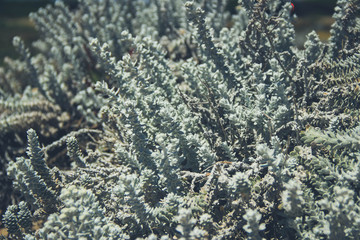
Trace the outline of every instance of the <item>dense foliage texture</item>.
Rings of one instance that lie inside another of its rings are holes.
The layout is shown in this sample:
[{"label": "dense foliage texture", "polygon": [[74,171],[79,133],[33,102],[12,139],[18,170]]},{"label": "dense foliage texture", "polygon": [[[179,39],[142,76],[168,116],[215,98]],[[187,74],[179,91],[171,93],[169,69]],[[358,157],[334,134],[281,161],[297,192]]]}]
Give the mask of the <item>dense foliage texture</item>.
[{"label": "dense foliage texture", "polygon": [[[79,0],[78,6],[70,11],[61,1],[30,15],[42,37],[29,48],[19,37],[14,37],[14,45],[21,57],[17,60],[6,59],[7,67],[0,70],[0,126],[1,166],[7,166],[6,174],[19,194],[18,201],[8,207],[2,218],[11,239],[295,239],[359,239],[360,229],[360,129],[359,120],[360,38],[359,0],[338,0],[329,42],[322,44],[315,32],[308,34],[304,51],[294,47],[294,31],[289,13],[291,8],[288,0],[240,0],[236,15],[226,12],[225,1],[141,0]],[[1,189],[1,202],[7,202],[6,189]],[[43,222],[37,229],[30,226]]]}]

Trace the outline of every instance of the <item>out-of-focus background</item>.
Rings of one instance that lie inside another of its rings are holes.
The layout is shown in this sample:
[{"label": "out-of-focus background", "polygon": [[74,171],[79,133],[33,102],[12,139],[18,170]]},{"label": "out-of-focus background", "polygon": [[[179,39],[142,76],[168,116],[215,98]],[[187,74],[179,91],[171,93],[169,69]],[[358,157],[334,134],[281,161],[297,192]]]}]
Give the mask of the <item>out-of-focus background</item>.
[{"label": "out-of-focus background", "polygon": [[[13,57],[17,56],[12,46],[12,38],[17,35],[24,39],[25,43],[29,44],[38,38],[38,36],[33,24],[28,20],[28,14],[35,11],[39,8],[54,3],[55,0],[0,0],[0,66],[3,65],[3,58],[6,56]],[[293,0],[292,2],[295,7],[295,14],[296,16],[293,22],[296,32],[296,44],[301,49],[306,38],[306,34],[313,30],[317,32],[322,41],[326,41],[330,36],[329,31],[330,27],[333,22],[332,16],[336,2],[336,0]],[[76,0],[65,0],[66,3],[72,5],[76,4]],[[237,5],[237,0],[229,0],[231,6],[234,7]]]},{"label": "out-of-focus background", "polygon": [[293,22],[295,28],[296,34],[296,45],[301,49],[306,39],[306,35],[314,29],[322,41],[327,41],[330,36],[329,30],[334,21],[332,17],[336,4],[336,0],[294,0],[293,3],[295,7],[295,14],[296,16]]},{"label": "out-of-focus background", "polygon": [[[12,40],[14,36],[20,36],[25,42],[28,45],[39,37],[35,29],[34,24],[30,21],[28,17],[29,13],[37,11],[40,7],[44,7],[49,4],[53,4],[56,0],[0,0],[0,66],[4,65],[3,64],[3,60],[5,56],[16,57],[17,55],[12,45]],[[72,5],[76,4],[76,0],[64,0],[67,4]]]},{"label": "out-of-focus background", "polygon": [[21,0],[0,0],[0,65],[4,64],[3,63],[3,58],[6,56],[15,57],[16,54],[12,45],[12,38],[17,35],[22,37],[27,44],[33,41],[38,37],[35,29],[33,24],[28,20],[28,14],[31,12],[37,11],[38,8],[42,7],[52,2],[49,0]]}]

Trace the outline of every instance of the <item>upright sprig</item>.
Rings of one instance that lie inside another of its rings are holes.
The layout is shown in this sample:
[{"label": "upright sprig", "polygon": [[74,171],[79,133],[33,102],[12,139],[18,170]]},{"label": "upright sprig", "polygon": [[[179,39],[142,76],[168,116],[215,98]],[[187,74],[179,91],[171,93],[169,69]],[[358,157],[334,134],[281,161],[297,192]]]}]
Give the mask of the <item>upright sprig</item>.
[{"label": "upright sprig", "polygon": [[35,208],[42,207],[48,214],[56,211],[59,204],[60,203],[57,198],[57,194],[59,189],[59,185],[55,181],[48,166],[46,164],[42,150],[39,145],[38,138],[34,129],[28,129],[28,153],[29,159],[25,159],[24,157],[18,157],[16,162],[11,162],[7,172],[14,180],[19,190],[24,192],[28,202]]},{"label": "upright sprig", "polygon": [[32,224],[32,215],[25,202],[21,201],[18,205],[13,205],[9,206],[3,217],[3,222],[9,233],[11,237],[15,236],[19,239],[21,239],[23,235],[23,233],[28,232],[30,231]]},{"label": "upright sprig", "polygon": [[50,169],[47,165],[43,156],[44,154],[40,146],[38,139],[38,137],[34,129],[30,129],[27,131],[28,139],[28,149],[27,153],[30,159],[31,163],[34,169],[45,182],[48,187],[54,190],[58,187],[52,178],[50,171]]},{"label": "upright sprig", "polygon": [[237,81],[235,76],[228,66],[225,56],[221,53],[221,49],[215,46],[214,42],[211,36],[210,31],[206,25],[205,20],[204,10],[200,8],[194,8],[194,2],[186,2],[185,5],[188,15],[188,19],[196,26],[197,30],[197,37],[200,43],[205,45],[204,53],[207,57],[211,59],[215,66],[215,69],[219,70],[223,76],[223,77],[228,84],[228,88],[242,88],[241,83]]}]

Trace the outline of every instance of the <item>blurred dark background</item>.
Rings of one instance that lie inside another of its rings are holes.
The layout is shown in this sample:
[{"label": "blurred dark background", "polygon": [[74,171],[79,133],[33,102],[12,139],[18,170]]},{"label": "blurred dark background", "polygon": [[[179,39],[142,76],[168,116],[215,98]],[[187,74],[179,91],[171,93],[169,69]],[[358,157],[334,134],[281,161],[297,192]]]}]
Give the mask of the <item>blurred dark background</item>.
[{"label": "blurred dark background", "polygon": [[296,17],[293,22],[295,28],[296,34],[296,44],[299,48],[303,48],[303,45],[306,39],[306,35],[311,31],[315,30],[319,37],[323,42],[327,41],[330,36],[329,30],[334,21],[332,17],[337,0],[292,0],[295,7],[295,13]]},{"label": "blurred dark background", "polygon": [[[12,38],[17,35],[24,39],[25,43],[29,44],[38,38],[34,25],[28,20],[28,14],[35,11],[39,8],[54,3],[54,0],[0,0],[0,67],[3,63],[4,56],[17,57],[12,46]],[[295,13],[297,17],[293,22],[297,34],[296,37],[296,44],[301,49],[306,38],[306,34],[315,29],[322,41],[326,41],[330,36],[329,31],[330,27],[333,22],[332,16],[336,2],[336,0],[292,0],[295,7]],[[235,9],[238,0],[229,0],[229,7]],[[73,7],[76,5],[76,0],[65,0],[65,2]]]},{"label": "blurred dark background", "polygon": [[[12,45],[12,40],[14,36],[20,36],[25,42],[28,45],[39,37],[36,31],[32,22],[28,18],[29,13],[37,11],[40,7],[44,7],[49,4],[53,4],[56,0],[0,0],[0,66],[4,65],[3,64],[3,60],[5,56],[16,57],[17,55]],[[76,0],[64,0],[68,5],[73,6],[76,2]]]}]

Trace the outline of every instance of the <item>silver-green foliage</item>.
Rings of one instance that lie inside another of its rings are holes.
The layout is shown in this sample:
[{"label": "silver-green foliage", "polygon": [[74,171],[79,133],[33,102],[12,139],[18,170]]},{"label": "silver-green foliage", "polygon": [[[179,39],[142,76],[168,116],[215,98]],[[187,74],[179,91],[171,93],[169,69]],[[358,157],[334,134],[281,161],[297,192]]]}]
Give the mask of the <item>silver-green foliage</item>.
[{"label": "silver-green foliage", "polygon": [[103,213],[104,212],[96,198],[96,196],[89,190],[79,187],[72,186],[62,189],[59,199],[63,204],[63,206],[59,213],[50,214],[43,228],[38,233],[38,239],[115,239],[129,239],[128,236],[121,234],[120,228],[109,220]]},{"label": "silver-green foliage", "polygon": [[[357,82],[359,62],[358,45],[354,44],[360,33],[359,20],[356,14],[360,5],[358,0],[338,1],[343,10],[337,8],[330,43],[321,43],[314,32],[309,34],[304,50],[297,49],[293,43],[295,33],[289,13],[290,2],[283,0],[242,0],[237,13],[232,16],[225,11],[224,1],[140,0],[80,0],[77,9],[69,10],[61,1],[31,15],[42,36],[34,45],[38,52],[33,56],[20,39],[15,38],[14,44],[21,54],[22,61],[7,61],[12,66],[0,73],[5,83],[0,96],[0,135],[15,131],[16,123],[10,123],[10,117],[36,111],[44,115],[46,109],[74,119],[69,125],[61,117],[56,124],[48,118],[27,123],[43,131],[50,125],[63,135],[42,150],[34,130],[29,130],[28,159],[21,157],[9,163],[8,172],[32,209],[46,209],[42,216],[46,220],[38,235],[28,230],[25,238],[62,239],[76,238],[93,239],[261,239],[265,238],[300,239],[356,239],[359,232],[359,182],[358,125]],[[45,163],[66,142],[67,156],[63,153],[61,160],[68,163],[69,169],[49,169]],[[5,219],[14,236],[21,236],[15,206],[10,206]],[[17,77],[27,83],[20,90],[8,82]],[[40,103],[38,107],[21,101],[16,105],[17,98]],[[89,135],[89,140],[77,139],[81,135]]]}]

